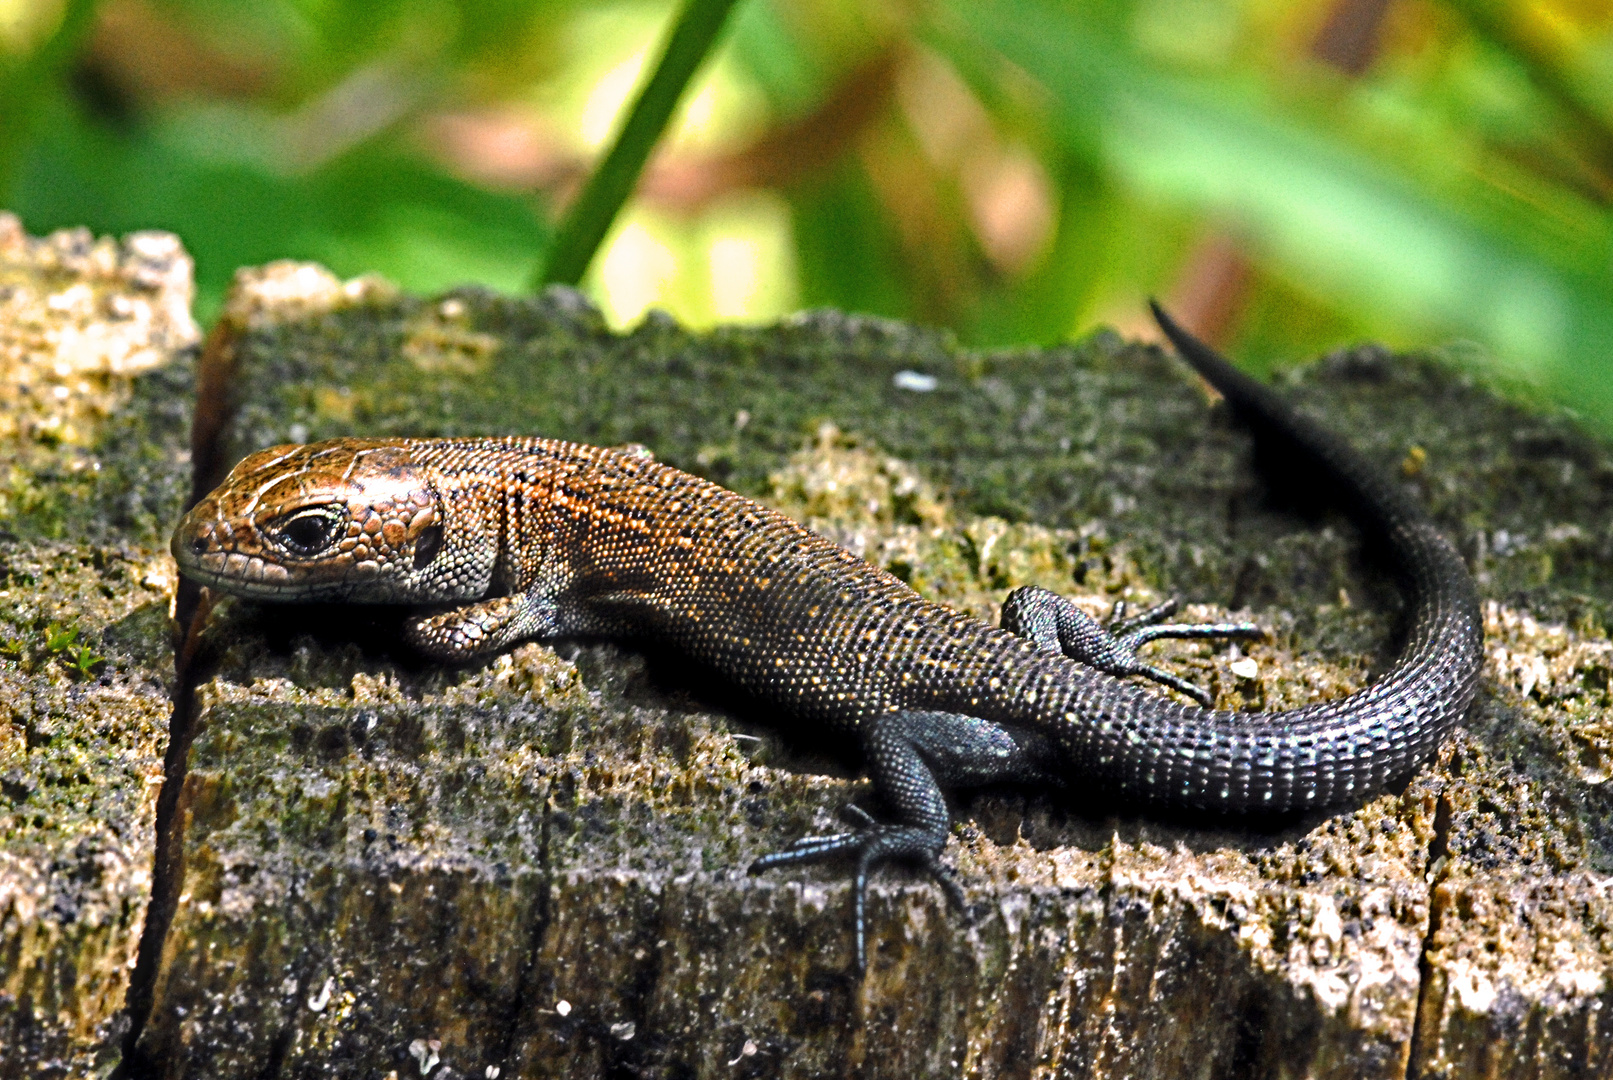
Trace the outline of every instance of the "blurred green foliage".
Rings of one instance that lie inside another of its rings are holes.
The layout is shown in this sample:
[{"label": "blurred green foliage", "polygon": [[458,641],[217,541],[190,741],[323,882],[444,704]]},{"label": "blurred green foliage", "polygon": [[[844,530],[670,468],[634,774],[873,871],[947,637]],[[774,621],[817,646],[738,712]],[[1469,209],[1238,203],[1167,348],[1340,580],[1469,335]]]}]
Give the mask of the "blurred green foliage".
[{"label": "blurred green foliage", "polygon": [[[762,319],[820,304],[947,325],[981,345],[1057,341],[1107,321],[1138,330],[1144,295],[1163,295],[1236,354],[1264,367],[1362,337],[1403,347],[1465,339],[1452,356],[1613,427],[1613,7],[1588,0],[742,0],[583,283],[619,323],[656,304],[693,323]],[[284,257],[319,259],[344,275],[376,271],[423,292],[465,281],[521,290],[544,261],[557,220],[604,149],[675,10],[670,0],[622,0],[613,4],[330,0],[0,0],[0,200],[36,232],[81,223],[104,233],[155,227],[177,231],[197,259],[200,317],[213,315],[235,267]]]}]

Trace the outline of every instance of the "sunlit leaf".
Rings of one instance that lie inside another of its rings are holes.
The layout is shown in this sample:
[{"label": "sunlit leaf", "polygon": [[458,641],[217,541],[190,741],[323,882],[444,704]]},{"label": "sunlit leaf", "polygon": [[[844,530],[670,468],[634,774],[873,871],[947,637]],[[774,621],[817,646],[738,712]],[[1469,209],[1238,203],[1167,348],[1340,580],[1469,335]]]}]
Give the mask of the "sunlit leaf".
[{"label": "sunlit leaf", "polygon": [[1459,187],[1434,194],[1408,173],[1319,128],[1302,108],[1290,108],[1208,78],[1186,78],[1153,70],[1073,17],[1035,0],[957,5],[956,13],[977,35],[1047,87],[1069,147],[1094,153],[1104,168],[1137,193],[1233,222],[1291,277],[1318,294],[1383,311],[1399,325],[1423,331],[1472,335],[1488,344],[1518,373],[1613,426],[1613,368],[1606,358],[1613,322],[1613,281],[1607,273],[1610,229],[1600,214],[1552,259],[1543,244],[1526,240],[1559,233],[1559,224],[1530,203],[1498,191],[1488,192],[1482,205],[1464,205]]}]

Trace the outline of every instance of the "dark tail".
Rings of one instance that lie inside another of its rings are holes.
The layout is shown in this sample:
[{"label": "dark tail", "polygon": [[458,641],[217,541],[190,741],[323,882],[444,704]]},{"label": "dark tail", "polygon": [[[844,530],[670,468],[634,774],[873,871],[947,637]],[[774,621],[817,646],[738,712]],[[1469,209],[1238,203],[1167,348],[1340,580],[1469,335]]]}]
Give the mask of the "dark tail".
[{"label": "dark tail", "polygon": [[1476,690],[1482,658],[1482,624],[1476,591],[1465,563],[1413,499],[1388,476],[1371,466],[1341,438],[1297,413],[1282,399],[1179,326],[1155,303],[1150,302],[1155,318],[1182,358],[1225,397],[1236,415],[1266,444],[1289,453],[1341,491],[1345,509],[1364,528],[1382,537],[1408,592],[1409,635],[1402,652],[1391,669],[1372,685],[1344,699],[1240,721],[1228,714],[1215,714],[1203,736],[1220,749],[1202,787],[1183,801],[1206,808],[1280,810],[1331,805],[1365,793],[1409,771],[1436,747],[1467,709]]},{"label": "dark tail", "polygon": [[[1367,463],[1342,437],[1299,414],[1277,393],[1235,367],[1231,362],[1176,323],[1155,300],[1149,300],[1152,314],[1181,357],[1225,398],[1237,418],[1269,447],[1295,453],[1315,474],[1335,484],[1345,504],[1344,509],[1370,530],[1393,526],[1398,521],[1427,521],[1422,508],[1387,476]],[[1468,581],[1467,569],[1457,559],[1463,581]]]}]

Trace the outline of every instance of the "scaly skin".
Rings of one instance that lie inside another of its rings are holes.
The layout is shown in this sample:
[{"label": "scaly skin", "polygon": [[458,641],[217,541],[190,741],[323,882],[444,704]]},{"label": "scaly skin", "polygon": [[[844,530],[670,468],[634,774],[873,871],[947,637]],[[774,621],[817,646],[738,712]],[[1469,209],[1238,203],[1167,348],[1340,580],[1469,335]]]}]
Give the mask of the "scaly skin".
[{"label": "scaly skin", "polygon": [[694,476],[630,453],[545,439],[348,439],[265,450],[247,458],[179,524],[172,547],[183,573],[209,586],[269,601],[333,600],[431,605],[409,620],[406,634],[424,653],[457,663],[484,657],[527,637],[588,636],[655,641],[673,647],[803,724],[828,726],[861,739],[874,783],[896,820],[826,837],[809,837],[754,864],[753,870],[850,854],[856,861],[856,964],[864,966],[863,904],[868,869],[890,859],[917,862],[959,897],[938,859],[950,821],[942,790],[998,782],[1099,785],[1134,800],[1227,813],[1331,806],[1361,796],[1408,772],[1438,745],[1473,697],[1480,663],[1480,620],[1472,582],[1459,556],[1400,489],[1379,477],[1339,440],[1297,416],[1275,397],[1155,311],[1180,351],[1256,430],[1312,464],[1366,529],[1385,538],[1410,593],[1411,631],[1403,653],[1381,680],[1345,698],[1272,715],[1235,714],[1173,701],[1121,677],[1144,674],[1208,705],[1204,692],[1136,659],[1136,647],[1158,637],[1256,636],[1252,625],[1158,626],[1167,607],[1107,630],[1056,594],[1029,587],[1009,596],[999,630],[923,599],[900,581],[766,507]]}]

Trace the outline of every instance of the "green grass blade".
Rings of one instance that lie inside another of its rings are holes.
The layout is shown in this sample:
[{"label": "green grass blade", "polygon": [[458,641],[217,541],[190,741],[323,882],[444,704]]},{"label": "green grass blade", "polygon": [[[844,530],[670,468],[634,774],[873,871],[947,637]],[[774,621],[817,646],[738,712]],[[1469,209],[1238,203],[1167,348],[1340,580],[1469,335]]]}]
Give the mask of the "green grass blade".
[{"label": "green grass blade", "polygon": [[736,0],[688,0],[676,21],[658,65],[637,98],[612,147],[596,169],[558,230],[549,255],[533,282],[536,289],[551,284],[577,285],[607,232],[635,186],[651,151],[660,139],[690,79],[712,49]]}]

